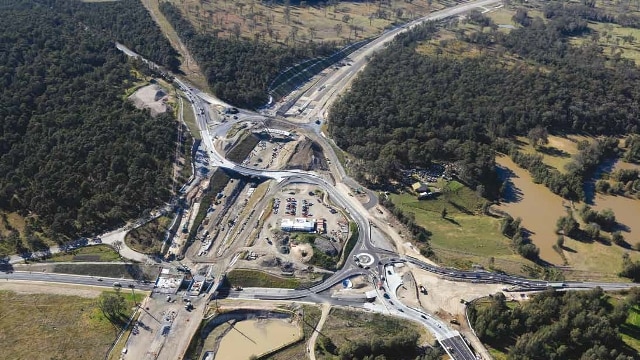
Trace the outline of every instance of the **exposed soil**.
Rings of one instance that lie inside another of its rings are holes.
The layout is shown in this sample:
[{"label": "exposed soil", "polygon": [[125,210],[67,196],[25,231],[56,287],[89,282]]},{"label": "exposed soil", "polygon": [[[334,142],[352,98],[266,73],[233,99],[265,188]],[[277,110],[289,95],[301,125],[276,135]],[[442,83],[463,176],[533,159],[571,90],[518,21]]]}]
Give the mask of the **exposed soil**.
[{"label": "exposed soil", "polygon": [[315,170],[328,170],[328,164],[327,164],[321,147],[315,142],[305,137],[296,144],[287,163],[286,169],[301,169],[306,171]]},{"label": "exposed soil", "polygon": [[160,86],[155,84],[151,84],[143,87],[134,92],[129,98],[138,109],[149,109],[152,116],[156,116],[167,111],[168,107],[166,103],[168,96]]},{"label": "exposed soil", "polygon": [[105,290],[97,287],[80,285],[54,284],[26,281],[7,281],[5,282],[0,282],[0,290],[5,290],[12,291],[18,294],[50,294],[76,296],[88,298],[96,298]]}]

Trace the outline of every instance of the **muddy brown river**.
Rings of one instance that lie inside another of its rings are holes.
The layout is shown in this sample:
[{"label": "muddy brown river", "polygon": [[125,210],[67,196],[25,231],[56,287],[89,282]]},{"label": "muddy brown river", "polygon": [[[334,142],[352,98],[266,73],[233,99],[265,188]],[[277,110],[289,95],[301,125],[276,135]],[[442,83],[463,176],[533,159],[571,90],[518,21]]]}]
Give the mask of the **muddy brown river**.
[{"label": "muddy brown river", "polygon": [[[505,201],[497,208],[506,212],[515,218],[521,216],[523,227],[530,232],[530,240],[540,248],[540,258],[554,264],[562,265],[562,260],[552,247],[556,243],[555,225],[558,218],[566,214],[565,206],[571,206],[569,202],[554,194],[543,185],[533,183],[532,179],[528,172],[518,166],[507,156],[497,156],[496,161],[501,177],[509,179],[509,190]],[[596,210],[611,208],[614,212],[623,232],[626,241],[632,245],[640,241],[640,200],[632,199],[620,196],[613,196],[596,194],[593,200],[592,207]],[[637,168],[637,165],[618,162],[612,165],[612,169],[629,168]],[[576,203],[574,208],[578,209],[582,204]]]},{"label": "muddy brown river", "polygon": [[541,259],[557,265],[562,265],[562,258],[552,247],[556,242],[557,236],[555,232],[555,225],[558,218],[566,214],[565,205],[571,205],[560,197],[554,194],[542,184],[535,184],[527,171],[519,167],[507,156],[497,156],[496,161],[501,177],[508,178],[509,187],[507,199],[497,208],[508,213],[514,218],[521,217],[523,227],[530,232],[530,239],[540,250]]}]

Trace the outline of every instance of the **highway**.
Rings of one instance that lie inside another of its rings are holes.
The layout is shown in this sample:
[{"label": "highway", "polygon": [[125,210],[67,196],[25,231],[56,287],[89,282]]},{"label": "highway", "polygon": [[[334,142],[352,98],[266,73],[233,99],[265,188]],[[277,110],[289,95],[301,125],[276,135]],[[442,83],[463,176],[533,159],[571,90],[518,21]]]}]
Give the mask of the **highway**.
[{"label": "highway", "polygon": [[[396,290],[401,284],[393,271],[395,263],[408,263],[445,278],[459,281],[501,283],[509,286],[508,290],[519,291],[541,290],[551,286],[560,290],[589,289],[598,286],[606,290],[627,289],[636,285],[628,283],[564,282],[559,284],[484,271],[468,271],[434,266],[412,257],[402,257],[387,250],[377,248],[371,242],[370,221],[367,209],[375,205],[375,193],[369,192],[371,202],[364,207],[354,199],[345,195],[319,174],[300,170],[263,170],[237,164],[225,158],[224,154],[219,153],[214,145],[216,137],[225,135],[235,121],[217,125],[212,119],[208,104],[214,104],[229,107],[229,105],[199,90],[185,81],[175,78],[175,82],[184,93],[191,104],[202,139],[202,145],[210,159],[209,165],[224,168],[246,176],[274,179],[281,186],[297,183],[313,184],[323,189],[335,204],[343,209],[358,226],[358,240],[351,254],[346,254],[344,266],[323,282],[307,289],[282,289],[248,288],[241,291],[231,291],[227,296],[233,298],[276,300],[288,300],[297,299],[301,301],[342,303],[338,300],[328,300],[325,294],[327,290],[348,278],[360,275],[370,276],[375,279],[385,278],[386,298],[384,291],[378,290],[379,296],[391,314],[421,323],[433,333],[451,358],[465,360],[477,359],[458,331],[451,330],[447,324],[424,312],[404,305],[396,296]],[[385,33],[351,55],[351,65],[340,69],[326,76],[308,90],[308,94],[318,94],[315,99],[319,105],[306,116],[307,125],[303,126],[319,135],[319,127],[310,125],[317,118],[323,118],[328,108],[338,95],[344,91],[356,75],[366,64],[369,57],[399,34],[423,22],[457,15],[480,6],[490,6],[501,0],[480,0],[470,2],[437,12]],[[59,274],[18,272],[0,273],[0,280],[42,281],[108,287],[113,287],[114,281],[126,288],[132,284],[136,289],[152,290],[153,285],[130,280]],[[330,151],[340,181],[351,187],[358,187],[357,183],[348,177],[331,149]],[[252,121],[263,118],[260,114],[241,109],[237,121]],[[373,266],[364,266],[351,255],[364,253],[371,258]],[[140,56],[118,44],[118,48],[130,56]]]},{"label": "highway", "polygon": [[[358,240],[352,254],[365,253],[373,258],[375,266],[369,269],[362,268],[349,253],[343,267],[322,283],[307,289],[270,289],[256,288],[230,292],[227,297],[236,298],[274,300],[317,300],[323,298],[322,293],[346,279],[358,275],[370,275],[379,280],[384,274],[384,268],[398,262],[408,262],[423,269],[450,279],[473,282],[490,282],[508,285],[519,291],[540,290],[552,285],[545,281],[528,279],[483,271],[464,271],[434,266],[410,257],[402,258],[388,251],[376,248],[370,241],[371,237],[367,212],[363,211],[333,185],[316,173],[297,170],[263,170],[237,164],[230,161],[214,147],[216,137],[224,136],[234,123],[242,121],[255,121],[260,119],[260,115],[245,110],[241,110],[236,121],[216,125],[212,121],[207,104],[229,106],[176,78],[176,83],[187,96],[192,105],[207,153],[211,159],[211,165],[228,169],[243,175],[273,179],[282,184],[301,183],[314,184],[326,191],[333,201],[347,213],[358,226],[359,232]],[[319,100],[321,106],[316,107],[316,111],[306,116],[307,128],[318,133],[319,126],[308,125],[314,123],[314,118],[325,111],[338,94],[342,92],[356,75],[365,65],[369,56],[400,33],[424,21],[435,20],[462,13],[478,6],[485,6],[500,2],[496,0],[485,0],[472,2],[430,15],[397,29],[387,32],[352,55],[352,64],[325,77],[308,91],[313,92],[322,87],[327,89]],[[401,303],[395,296],[395,287],[388,292],[394,305],[391,309],[392,314],[422,323],[436,336],[449,355],[454,359],[470,360],[476,358],[463,339],[446,324],[419,310],[410,308]],[[562,289],[583,289],[600,286],[606,289],[615,289],[628,288],[634,284],[572,283],[564,283]],[[357,187],[357,183],[347,176],[334,155],[334,164],[340,179],[351,187]],[[376,194],[370,194],[374,199]]]},{"label": "highway", "polygon": [[116,287],[126,289],[132,288],[145,291],[150,291],[154,288],[154,283],[143,282],[131,279],[101,277],[65,274],[57,273],[15,271],[13,272],[0,272],[0,281],[7,281],[11,280],[44,282],[96,286],[109,288],[113,288],[115,283],[121,285]]},{"label": "highway", "polygon": [[[376,272],[376,267],[360,267],[354,258],[352,254],[364,253],[371,257],[374,264],[382,263],[381,256],[390,256],[389,251],[378,249],[372,244],[369,223],[366,212],[357,208],[352,201],[357,201],[342,194],[338,189],[316,173],[299,170],[265,170],[239,165],[225,158],[224,154],[219,153],[214,145],[214,137],[209,129],[210,119],[206,107],[200,107],[202,98],[198,96],[192,87],[181,81],[176,81],[178,85],[192,103],[204,144],[212,159],[212,164],[238,173],[242,175],[274,179],[280,183],[289,184],[298,183],[313,184],[322,188],[329,196],[336,205],[340,207],[351,217],[358,227],[358,240],[351,254],[347,253],[343,267],[322,283],[307,289],[292,290],[288,289],[251,289],[251,291],[233,291],[229,293],[229,297],[269,300],[286,300],[308,298],[323,292],[349,278],[359,275],[370,275],[377,279],[384,275]],[[453,346],[442,345],[453,359],[468,360],[476,359],[465,356],[473,353],[465,343],[454,339],[460,335],[448,329],[447,325],[443,323],[436,323],[423,319],[417,311],[403,305],[398,302],[402,310],[398,312],[397,316],[408,317],[423,324],[442,341],[446,340],[465,349],[453,352],[449,350]],[[216,293],[218,282],[212,292]]]}]

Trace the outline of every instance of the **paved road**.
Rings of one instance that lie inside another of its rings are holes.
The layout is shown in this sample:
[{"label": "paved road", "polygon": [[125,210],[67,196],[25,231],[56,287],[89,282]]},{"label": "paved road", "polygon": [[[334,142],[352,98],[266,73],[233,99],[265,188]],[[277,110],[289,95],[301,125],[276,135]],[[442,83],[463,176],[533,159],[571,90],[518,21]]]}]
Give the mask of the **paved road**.
[{"label": "paved road", "polygon": [[61,283],[87,285],[110,288],[114,288],[114,283],[119,283],[123,289],[129,289],[131,285],[136,289],[147,291],[153,290],[154,283],[146,283],[129,279],[113,278],[75,275],[55,273],[35,272],[15,271],[10,273],[0,272],[0,281],[16,280]]},{"label": "paved road", "polygon": [[[275,179],[279,181],[312,183],[323,188],[357,223],[359,230],[359,239],[354,249],[355,253],[365,252],[372,256],[376,264],[380,263],[388,264],[395,262],[408,261],[424,269],[449,278],[474,282],[498,282],[525,289],[541,289],[550,285],[547,281],[533,280],[486,272],[473,272],[442,268],[423,263],[416,259],[401,259],[388,252],[375,248],[370,241],[370,230],[366,212],[316,173],[297,170],[262,170],[236,164],[228,160],[216,151],[213,141],[218,132],[209,128],[212,121],[206,103],[212,103],[228,106],[207,94],[203,93],[177,78],[176,83],[184,91],[192,105],[202,136],[203,144],[212,160],[212,165],[218,166],[232,170],[244,175]],[[314,117],[321,117],[336,96],[344,90],[359,71],[366,65],[367,57],[390,41],[400,33],[409,29],[424,21],[441,19],[459,14],[480,6],[486,6],[500,2],[498,0],[478,0],[434,13],[428,16],[387,32],[352,55],[352,65],[335,72],[318,83],[309,91],[315,91],[323,85],[328,89],[319,100],[320,104],[307,118],[309,122],[314,121]],[[232,292],[229,296],[246,297],[257,299],[309,299],[315,302],[323,297],[319,294],[346,278],[360,274],[381,275],[383,264],[378,265],[371,269],[360,268],[354,259],[349,255],[343,268],[322,284],[306,289],[298,290],[276,289],[247,289],[241,292]],[[394,296],[394,307],[396,315],[405,317],[422,322],[437,335],[453,359],[470,359],[468,348],[462,339],[444,324],[426,314],[407,307],[395,298],[395,291],[390,291]],[[579,289],[600,286],[606,289],[629,288],[632,284],[586,283],[565,283],[559,287],[565,289]],[[351,187],[358,187],[354,180],[348,179],[338,161],[333,161],[337,166],[341,180]],[[258,115],[242,110],[239,119]],[[219,128],[221,133],[230,127],[229,123]],[[367,205],[375,206],[375,200]],[[68,277],[60,280],[72,281]],[[318,126],[312,128],[317,132]]]}]

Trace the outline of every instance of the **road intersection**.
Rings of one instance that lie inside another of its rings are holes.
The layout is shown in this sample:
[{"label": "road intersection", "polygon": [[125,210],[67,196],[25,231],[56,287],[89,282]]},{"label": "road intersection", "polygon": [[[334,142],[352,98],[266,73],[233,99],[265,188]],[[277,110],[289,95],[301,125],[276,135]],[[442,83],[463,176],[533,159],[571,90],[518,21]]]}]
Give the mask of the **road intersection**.
[{"label": "road intersection", "polygon": [[[357,183],[347,176],[326,138],[321,134],[318,126],[312,125],[318,119],[324,119],[328,108],[340,93],[344,91],[355,76],[366,64],[369,57],[399,34],[425,21],[442,19],[460,14],[479,7],[494,5],[501,0],[478,0],[443,10],[389,31],[350,55],[352,64],[324,77],[308,90],[307,94],[317,93],[315,100],[318,105],[303,118],[296,121],[298,126],[316,134],[316,140],[322,143],[326,153],[332,160],[332,173],[337,176],[337,180],[327,179],[318,173],[299,170],[264,170],[241,165],[228,160],[215,146],[216,138],[225,135],[234,123],[264,119],[265,115],[241,109],[236,119],[221,123],[213,122],[209,104],[229,108],[229,105],[177,78],[173,80],[190,102],[202,139],[202,145],[210,159],[209,166],[224,168],[242,175],[275,180],[280,187],[297,183],[312,184],[324,190],[335,204],[347,213],[358,227],[357,243],[350,254],[345,254],[344,266],[320,284],[304,289],[247,288],[240,291],[231,290],[225,297],[259,300],[292,300],[353,306],[375,311],[381,310],[363,302],[353,302],[331,298],[328,290],[349,278],[361,275],[368,276],[376,284],[381,281],[383,286],[376,286],[378,297],[384,304],[386,313],[420,323],[432,332],[452,359],[472,360],[476,357],[460,334],[449,328],[448,324],[419,309],[404,305],[396,295],[396,291],[402,284],[402,280],[395,272],[395,266],[399,264],[414,266],[451,280],[479,283],[503,283],[507,291],[535,291],[553,287],[559,290],[601,288],[605,290],[623,290],[635,285],[627,283],[568,282],[559,284],[478,270],[468,271],[439,267],[409,256],[401,256],[391,251],[376,247],[371,238],[371,222],[375,220],[366,211],[377,203],[374,192],[368,192],[371,201],[364,206],[340,190],[336,183],[342,183],[352,188],[358,187]],[[151,290],[154,284],[72,275],[24,272],[0,273],[0,279],[68,283],[110,287],[119,282],[124,287],[131,285],[140,290]],[[123,228],[102,236],[103,242],[109,244],[122,240],[129,228]],[[151,261],[147,258],[126,247],[122,256],[140,261]],[[140,56],[119,45],[119,49],[131,56]],[[217,279],[212,291],[215,295],[221,279]],[[22,260],[16,257],[11,259],[12,264]]]}]

